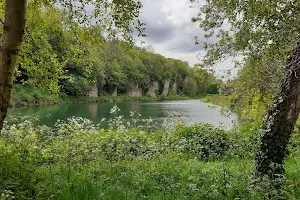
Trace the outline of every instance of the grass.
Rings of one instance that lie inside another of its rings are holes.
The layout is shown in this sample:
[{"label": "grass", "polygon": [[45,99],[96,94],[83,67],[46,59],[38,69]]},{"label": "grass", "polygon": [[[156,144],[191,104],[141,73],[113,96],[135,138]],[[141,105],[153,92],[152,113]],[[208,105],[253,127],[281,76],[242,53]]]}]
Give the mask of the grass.
[{"label": "grass", "polygon": [[90,178],[76,184],[73,193],[69,190],[63,192],[62,199],[89,199],[88,195],[94,194],[92,198],[101,197],[105,199],[197,199],[232,199],[240,197],[245,197],[248,193],[247,189],[248,177],[251,173],[251,162],[247,161],[242,161],[238,162],[232,161],[227,163],[225,166],[223,162],[200,162],[196,160],[180,158],[176,155],[171,154],[160,156],[151,160],[135,159],[132,161],[112,163],[103,162],[92,165],[93,173],[97,174],[97,179],[92,182]]},{"label": "grass", "polygon": [[154,101],[173,100],[183,100],[190,99],[191,97],[179,95],[161,96],[154,97],[146,96],[136,97],[132,96],[121,95],[117,96],[110,96],[90,97],[76,97],[72,96],[60,97],[62,103],[84,103],[88,102],[92,103],[97,102],[115,102],[134,101]]}]

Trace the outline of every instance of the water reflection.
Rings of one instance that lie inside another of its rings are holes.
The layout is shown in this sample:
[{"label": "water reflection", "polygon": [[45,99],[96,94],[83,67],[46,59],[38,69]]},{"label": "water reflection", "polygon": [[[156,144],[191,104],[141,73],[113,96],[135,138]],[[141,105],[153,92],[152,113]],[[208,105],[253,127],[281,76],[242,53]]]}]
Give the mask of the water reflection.
[{"label": "water reflection", "polygon": [[92,103],[88,105],[89,114],[92,116],[92,119],[96,119],[97,118],[98,108],[98,104],[96,103]]},{"label": "water reflection", "polygon": [[[164,120],[172,120],[177,119],[183,122],[187,125],[191,125],[195,123],[205,122],[220,126],[221,125],[230,128],[233,122],[237,122],[237,115],[226,116],[220,115],[220,110],[216,107],[212,108],[210,104],[204,103],[199,100],[182,100],[180,101],[171,101],[149,102],[131,102],[109,103],[100,103],[78,104],[59,105],[35,107],[17,108],[10,108],[8,114],[13,115],[19,113],[25,115],[38,114],[41,118],[40,123],[49,126],[53,126],[57,119],[65,120],[70,117],[74,116],[78,117],[82,117],[90,119],[96,123],[100,122],[102,118],[108,119],[112,117],[109,110],[114,106],[118,106],[121,111],[117,114],[124,115],[124,119],[131,119],[130,112],[140,113],[142,119],[147,119],[150,117],[160,126]],[[108,124],[102,123],[105,128]]]}]

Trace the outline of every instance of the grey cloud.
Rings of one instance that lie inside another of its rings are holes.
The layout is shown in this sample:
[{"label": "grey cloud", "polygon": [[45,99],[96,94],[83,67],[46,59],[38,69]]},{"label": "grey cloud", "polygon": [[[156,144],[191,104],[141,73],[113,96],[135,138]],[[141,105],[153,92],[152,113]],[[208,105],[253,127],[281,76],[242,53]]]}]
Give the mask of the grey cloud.
[{"label": "grey cloud", "polygon": [[[192,23],[190,19],[188,18],[184,21],[180,23],[176,24],[169,18],[170,13],[164,12],[162,8],[163,6],[163,1],[147,0],[143,0],[143,13],[141,17],[142,22],[146,23],[146,30],[145,32],[148,37],[143,40],[147,43],[154,44],[163,44],[166,46],[165,49],[172,52],[187,53],[191,53],[203,50],[203,44],[195,45],[194,38],[196,35],[200,40],[204,39],[197,24]],[[179,12],[175,14],[180,14]]]},{"label": "grey cloud", "polygon": [[196,45],[193,40],[180,40],[173,42],[168,48],[168,50],[175,52],[186,53],[192,53],[197,52],[203,50],[203,46],[200,44],[198,44]]},{"label": "grey cloud", "polygon": [[204,39],[203,34],[201,34],[201,31],[197,25],[192,23],[193,22],[188,22],[183,26],[184,27],[176,32],[176,36],[173,41],[169,43],[168,48],[169,51],[184,53],[192,53],[200,51],[204,49],[202,43],[200,43],[196,45],[194,40],[195,36],[197,36],[199,41],[203,41]]},{"label": "grey cloud", "polygon": [[145,39],[147,42],[156,43],[161,43],[170,40],[174,37],[176,30],[176,26],[172,21],[168,19],[168,14],[162,11],[162,3],[160,2],[155,2],[154,4],[154,1],[145,0],[144,2],[143,0],[143,12],[141,17],[141,21],[146,24],[146,30],[145,32],[148,37]]},{"label": "grey cloud", "polygon": [[146,30],[145,32],[147,36],[148,36],[146,40],[150,42],[157,43],[161,43],[170,40],[174,37],[176,29],[175,28],[172,24],[168,23],[166,23],[166,20],[162,21],[148,20],[143,21],[146,23]]},{"label": "grey cloud", "polygon": [[[197,8],[189,8],[185,0],[142,0],[143,6],[143,12],[141,16],[141,21],[146,23],[146,30],[147,38],[137,38],[138,42],[140,39],[146,43],[145,45],[153,45],[155,52],[161,53],[166,56],[186,60],[192,64],[197,63],[197,54],[200,52],[204,52],[203,44],[195,45],[194,37],[197,36],[199,41],[205,41],[204,32],[199,28],[198,24],[191,22],[191,18],[199,13]],[[209,42],[215,42],[214,38]]]}]

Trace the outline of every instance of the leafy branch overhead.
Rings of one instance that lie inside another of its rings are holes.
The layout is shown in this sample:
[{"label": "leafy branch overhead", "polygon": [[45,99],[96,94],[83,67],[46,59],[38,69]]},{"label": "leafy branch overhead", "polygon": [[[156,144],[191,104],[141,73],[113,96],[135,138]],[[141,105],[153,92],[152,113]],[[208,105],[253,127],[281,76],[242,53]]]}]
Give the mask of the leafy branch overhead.
[{"label": "leafy branch overhead", "polygon": [[120,37],[130,42],[133,42],[133,38],[132,34],[135,30],[139,36],[146,36],[144,33],[145,27],[138,17],[140,16],[141,12],[142,5],[140,0],[114,0],[112,1],[104,0],[98,1],[100,0],[58,0],[54,3],[63,9],[64,13],[66,16],[68,22],[77,22],[85,26],[92,24],[96,24],[101,27],[101,30],[111,37]]},{"label": "leafy branch overhead", "polygon": [[[204,62],[205,65],[212,65],[223,58],[240,55],[244,57],[245,68],[241,71],[245,73],[249,65],[252,73],[256,71],[261,72],[264,67],[274,71],[273,75],[278,72],[282,72],[281,76],[275,76],[275,79],[279,77],[278,85],[276,95],[272,94],[274,102],[269,106],[260,134],[260,145],[256,155],[256,176],[260,181],[265,176],[274,181],[283,178],[285,173],[284,166],[284,160],[287,153],[287,146],[300,112],[300,81],[299,77],[300,71],[300,44],[299,37],[300,33],[299,18],[300,2],[297,0],[251,1],[253,0],[208,0],[204,2],[192,0],[190,1],[199,6],[200,11],[197,17],[193,18],[193,22],[199,22],[201,28],[208,32],[208,37],[215,37],[217,42],[205,45],[207,52]],[[263,93],[264,88],[255,86],[254,89],[260,89],[252,92],[255,96],[259,93]],[[281,183],[274,186],[280,189],[282,185]],[[270,64],[275,65],[275,69],[270,67]],[[250,100],[253,102],[259,100],[255,99]],[[244,75],[240,72],[240,78]],[[236,98],[236,100],[242,102]]]},{"label": "leafy branch overhead", "polygon": [[296,0],[287,1],[283,0],[265,1],[237,0],[214,0],[204,1],[191,0],[192,5],[199,7],[199,14],[191,20],[200,24],[198,25],[208,33],[207,37],[218,39],[216,43],[210,44],[206,44],[207,53],[205,61],[209,64],[213,64],[225,57],[241,55],[248,57],[253,57],[262,55],[266,56],[271,60],[279,60],[283,63],[298,41],[299,37],[300,27],[299,23],[300,17],[300,2]]}]

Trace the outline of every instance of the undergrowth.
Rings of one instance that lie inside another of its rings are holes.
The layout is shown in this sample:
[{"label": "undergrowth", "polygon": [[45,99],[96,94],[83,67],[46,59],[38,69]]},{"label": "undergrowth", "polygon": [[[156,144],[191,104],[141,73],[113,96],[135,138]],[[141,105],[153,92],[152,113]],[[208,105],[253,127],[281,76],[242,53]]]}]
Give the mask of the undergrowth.
[{"label": "undergrowth", "polygon": [[34,105],[47,104],[51,104],[57,102],[57,98],[56,98],[48,92],[35,86],[30,85],[14,84],[13,87],[12,94],[12,98],[10,104],[12,106],[21,106]]},{"label": "undergrowth", "polygon": [[257,132],[260,126],[252,124],[226,131],[208,124],[200,124],[188,127],[180,123],[166,123],[162,129],[153,131],[151,118],[147,125],[136,128],[139,121],[139,115],[131,112],[132,122],[126,122],[117,114],[118,108],[114,107],[112,111],[112,117],[109,122],[110,127],[105,130],[94,124],[90,120],[81,118],[70,118],[66,121],[58,121],[54,127],[39,126],[36,122],[37,118],[32,117],[10,118],[10,123],[6,123],[0,137],[0,200],[15,199],[119,199],[232,199],[265,199],[272,194],[273,199],[297,199],[300,195],[300,179],[299,136],[294,135],[289,148],[290,154],[286,161],[286,179],[283,191],[277,191],[272,188],[268,181],[260,185],[251,184],[254,167],[253,161],[258,142]]}]

